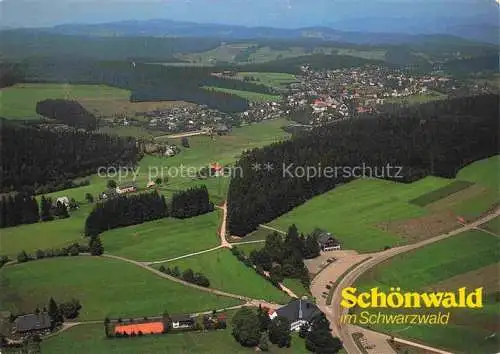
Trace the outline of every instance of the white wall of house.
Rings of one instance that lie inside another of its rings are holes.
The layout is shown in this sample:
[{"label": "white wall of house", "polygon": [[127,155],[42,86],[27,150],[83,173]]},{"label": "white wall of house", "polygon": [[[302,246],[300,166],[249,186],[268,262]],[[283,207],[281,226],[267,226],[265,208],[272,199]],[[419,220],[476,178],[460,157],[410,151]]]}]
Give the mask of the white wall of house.
[{"label": "white wall of house", "polygon": [[292,333],[294,330],[295,332],[299,331],[301,326],[306,323],[308,322],[304,320],[298,320],[298,321],[291,323],[291,329]]}]

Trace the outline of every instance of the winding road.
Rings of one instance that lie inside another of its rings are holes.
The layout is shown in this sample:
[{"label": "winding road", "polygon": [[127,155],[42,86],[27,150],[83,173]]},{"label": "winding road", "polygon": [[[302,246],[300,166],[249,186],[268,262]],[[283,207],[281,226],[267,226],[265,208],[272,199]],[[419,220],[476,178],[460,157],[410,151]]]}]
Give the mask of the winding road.
[{"label": "winding road", "polygon": [[[331,308],[327,308],[325,314],[333,326],[332,333],[337,336],[343,341],[345,350],[350,354],[361,354],[362,352],[352,338],[352,333],[361,331],[363,333],[364,329],[354,326],[341,324],[341,317],[349,312],[348,310],[340,305],[342,299],[341,294],[342,289],[352,286],[359,277],[378,264],[400,254],[420,248],[432,243],[440,241],[464,232],[476,229],[481,225],[499,216],[500,212],[500,207],[490,214],[450,232],[413,244],[390,249],[380,252],[370,254],[370,258],[360,264],[343,276],[336,286],[333,295]],[[376,353],[390,354],[395,352],[387,343],[387,336],[379,333],[380,340],[376,340],[378,347]],[[316,293],[321,290],[315,290],[314,296],[319,299],[321,298],[321,293]],[[436,353],[447,353],[441,350],[433,348]],[[411,344],[412,342],[396,338],[399,341]],[[335,267],[335,262],[328,266]]]}]

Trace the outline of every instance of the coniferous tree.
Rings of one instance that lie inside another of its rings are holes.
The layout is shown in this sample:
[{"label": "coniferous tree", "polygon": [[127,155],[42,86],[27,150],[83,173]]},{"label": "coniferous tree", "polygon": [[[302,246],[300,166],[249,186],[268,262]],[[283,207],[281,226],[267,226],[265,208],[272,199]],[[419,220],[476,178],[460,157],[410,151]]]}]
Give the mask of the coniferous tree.
[{"label": "coniferous tree", "polygon": [[310,351],[315,353],[324,354],[334,354],[338,352],[342,347],[342,342],[337,338],[332,336],[329,322],[325,315],[322,313],[313,318],[311,322],[311,327],[306,337],[306,348]]},{"label": "coniferous tree", "polygon": [[284,347],[289,347],[291,344],[291,336],[290,321],[286,318],[281,316],[277,316],[277,317],[273,319],[269,325],[269,330],[268,328],[269,336],[269,340],[274,344],[281,348]]},{"label": "coniferous tree", "polygon": [[248,347],[253,347],[258,345],[261,336],[259,319],[256,314],[251,308],[243,307],[236,312],[232,319],[232,333],[236,340],[242,345]]},{"label": "coniferous tree", "polygon": [[51,297],[49,301],[48,310],[48,314],[51,320],[51,328],[53,329],[57,327],[59,325],[63,323],[63,317],[59,308],[57,304],[53,298]]},{"label": "coniferous tree", "polygon": [[41,198],[41,209],[40,213],[42,222],[51,221],[55,218],[53,216],[52,213],[52,203],[50,199],[51,198],[45,198],[47,197],[43,196]]},{"label": "coniferous tree", "polygon": [[[230,234],[243,236],[248,234],[260,225],[268,222],[298,206],[315,196],[326,192],[339,185],[364,176],[409,183],[431,174],[452,179],[461,168],[474,161],[498,154],[498,135],[499,95],[483,95],[441,101],[407,107],[391,112],[384,112],[377,116],[346,120],[334,125],[324,126],[300,135],[293,139],[246,152],[235,166],[243,172],[231,178],[228,194],[228,226]],[[252,168],[257,164],[264,165],[268,163],[274,167],[272,171],[256,170]],[[304,173],[309,166],[314,168],[313,175]]]},{"label": "coniferous tree", "polygon": [[93,256],[100,256],[104,253],[104,249],[101,241],[99,237],[91,237],[89,242],[89,246],[90,254]]}]

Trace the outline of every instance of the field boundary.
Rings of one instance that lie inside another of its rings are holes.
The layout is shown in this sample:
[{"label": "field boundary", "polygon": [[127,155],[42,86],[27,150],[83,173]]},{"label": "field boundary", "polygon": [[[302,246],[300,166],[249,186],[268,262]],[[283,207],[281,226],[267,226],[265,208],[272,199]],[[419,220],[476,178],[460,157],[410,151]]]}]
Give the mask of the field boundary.
[{"label": "field boundary", "polygon": [[473,182],[467,181],[457,180],[445,186],[422,195],[414,199],[409,201],[409,203],[422,207],[424,207],[465,189],[473,185]]}]

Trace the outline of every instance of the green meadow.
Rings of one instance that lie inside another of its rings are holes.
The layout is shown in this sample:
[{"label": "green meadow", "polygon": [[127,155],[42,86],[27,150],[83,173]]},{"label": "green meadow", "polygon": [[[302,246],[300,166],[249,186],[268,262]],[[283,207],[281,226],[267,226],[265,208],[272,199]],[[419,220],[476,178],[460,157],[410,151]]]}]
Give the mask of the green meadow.
[{"label": "green meadow", "polygon": [[492,220],[491,220],[487,223],[481,226],[483,228],[494,233],[495,233],[500,236],[500,217],[497,217]]},{"label": "green meadow", "polygon": [[[390,227],[395,223],[404,223],[424,217],[431,217],[437,213],[447,212],[473,220],[478,218],[500,202],[500,196],[492,187],[497,183],[494,179],[500,156],[496,156],[473,163],[463,168],[458,174],[456,179],[448,179],[430,176],[410,184],[374,179],[360,179],[350,182],[321,195],[315,197],[267,224],[281,230],[287,230],[289,225],[296,224],[300,232],[308,233],[317,228],[325,229],[338,237],[344,249],[353,249],[363,252],[382,250],[385,246],[394,246],[407,243],[405,238]],[[448,216],[446,221],[452,229],[455,219]],[[256,235],[260,235],[260,231],[256,231]]]},{"label": "green meadow", "polygon": [[428,190],[429,186],[440,187],[446,182],[440,179],[430,178],[408,185],[383,180],[371,179],[362,179],[353,181],[314,198],[268,224],[282,230],[287,230],[288,226],[295,223],[300,232],[309,233],[318,227],[329,231],[341,240],[343,249],[354,249],[365,252],[379,250],[388,245],[396,245],[401,241],[397,236],[389,233],[376,225],[383,222],[413,218],[425,215],[425,211],[421,208],[408,203],[408,199],[423,193]]},{"label": "green meadow", "polygon": [[[360,277],[357,282],[358,291],[366,291],[374,287],[378,287],[387,291],[390,287],[401,287],[401,291],[430,291],[435,288],[453,291],[465,286],[469,291],[475,288],[477,283],[484,287],[486,282],[492,284],[484,288],[484,292],[493,291],[483,295],[484,307],[480,309],[463,309],[439,310],[443,312],[450,312],[450,322],[446,325],[400,325],[375,324],[374,329],[441,348],[447,349],[455,353],[494,353],[499,343],[494,339],[487,339],[498,330],[498,304],[493,293],[498,290],[498,279],[493,279],[495,266],[500,260],[499,248],[500,238],[478,231],[469,231],[397,256],[374,267]],[[478,273],[487,267],[493,267],[493,274],[488,275],[482,280],[478,280]],[[405,310],[383,310],[386,314],[412,313],[416,310]],[[419,313],[434,313],[438,310],[419,311]],[[456,279],[460,279],[447,284],[450,279]]]},{"label": "green meadow", "polygon": [[[197,170],[214,162],[218,162],[224,165],[234,163],[240,156],[243,151],[286,139],[290,136],[280,128],[287,122],[283,118],[233,129],[232,135],[211,137],[203,136],[194,136],[189,138],[190,148],[182,148],[180,155],[170,158],[147,156],[140,161],[137,171],[136,182],[139,189],[145,190],[147,182],[157,176],[167,177],[158,189],[169,200],[175,192],[199,185],[207,185],[212,202],[219,204],[225,201],[230,178],[224,177],[215,177],[201,180],[181,174],[182,168],[193,167]],[[0,235],[0,255],[16,256],[23,249],[30,253],[40,249],[65,246],[77,241],[88,242],[82,239],[85,219],[92,208],[85,200],[86,193],[91,193],[96,201],[99,194],[106,190],[107,180],[114,179],[119,184],[129,183],[135,177],[130,173],[121,177],[112,175],[108,178],[95,175],[89,177],[90,185],[55,192],[46,195],[54,200],[58,197],[66,196],[82,203],[79,210],[71,213],[71,217],[67,219],[3,229]],[[193,220],[182,222],[169,219],[164,221],[165,230],[154,231],[154,226],[145,225],[137,226],[145,241],[140,241],[133,237],[134,231],[128,234],[122,230],[110,231],[110,237],[105,236],[105,247],[136,257],[164,257],[175,256],[192,246],[193,248],[211,246],[214,241],[216,215],[211,222],[206,221],[188,226]],[[173,240],[168,228],[180,233],[186,238],[174,245],[167,243]],[[155,250],[146,243],[151,241],[159,249]],[[177,143],[180,147],[180,139],[172,139],[172,143]],[[192,236],[197,239],[196,243],[187,240]],[[207,227],[200,232],[195,229],[200,226]],[[132,251],[138,243],[137,251]],[[127,247],[126,242],[132,242]]]},{"label": "green meadow", "polygon": [[[242,347],[232,336],[230,327],[224,330],[201,332],[187,332],[171,334],[147,336],[125,339],[106,339],[103,325],[82,325],[70,329],[58,335],[43,341],[41,347],[43,353],[62,354],[70,353],[75,354],[122,354],[155,353],[196,354],[220,354],[224,353],[245,354],[255,353],[255,349]],[[309,353],[305,348],[305,342],[297,335],[293,335],[292,340],[292,346],[288,348],[281,348],[271,345],[268,353],[283,354],[304,354]]]},{"label": "green meadow", "polygon": [[0,272],[0,282],[1,286],[0,301],[2,308],[15,313],[34,311],[37,306],[43,308],[51,297],[60,302],[76,298],[82,303],[79,320],[103,320],[106,316],[113,317],[152,316],[161,314],[165,311],[172,313],[193,313],[210,309],[218,309],[238,305],[239,301],[231,298],[221,297],[167,280],[127,262],[100,257],[80,256],[48,259],[4,267]]},{"label": "green meadow", "polygon": [[0,89],[0,116],[13,119],[37,119],[36,106],[37,102],[47,99],[60,99],[77,100],[88,99],[111,100],[128,100],[130,95],[129,91],[102,85],[83,85],[61,84],[17,84],[11,87]]},{"label": "green meadow", "polygon": [[211,213],[187,219],[182,219],[166,218],[127,227],[110,230],[103,233],[101,237],[106,252],[116,255],[140,261],[155,261],[168,259],[204,250],[218,246],[219,242],[218,230],[221,216],[221,211],[215,211]]},{"label": "green meadow", "polygon": [[163,264],[163,266],[172,268],[176,266],[182,271],[190,268],[195,272],[203,273],[210,280],[210,287],[228,292],[246,296],[257,299],[262,299],[276,303],[285,304],[289,301],[288,295],[276,288],[268,281],[260,276],[252,269],[246,266],[241,262],[228,250],[224,249],[213,251]]},{"label": "green meadow", "polygon": [[489,188],[494,191],[498,194],[500,191],[500,154],[492,157],[474,162],[460,170],[456,179],[476,183],[482,186]]},{"label": "green meadow", "polygon": [[[500,239],[480,231],[469,231],[394,257],[387,261],[373,268],[362,276],[357,282],[362,289],[367,289],[375,287],[388,288],[392,286],[401,287],[402,291],[418,290],[462,273],[481,268],[500,261],[498,250],[500,246]],[[465,252],[450,252],[450,250],[468,250],[473,250],[473,253]]]},{"label": "green meadow", "polygon": [[61,248],[77,242],[86,244],[88,242],[84,237],[84,226],[85,220],[91,207],[87,205],[72,213],[70,218],[48,222],[16,226],[18,227],[4,228],[0,233],[0,255],[4,255],[15,258],[18,253],[23,250],[29,253],[33,253],[38,249]]}]

